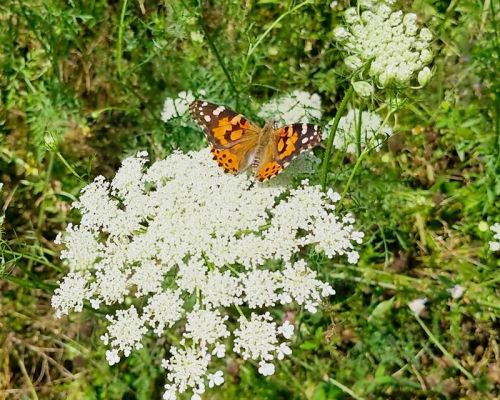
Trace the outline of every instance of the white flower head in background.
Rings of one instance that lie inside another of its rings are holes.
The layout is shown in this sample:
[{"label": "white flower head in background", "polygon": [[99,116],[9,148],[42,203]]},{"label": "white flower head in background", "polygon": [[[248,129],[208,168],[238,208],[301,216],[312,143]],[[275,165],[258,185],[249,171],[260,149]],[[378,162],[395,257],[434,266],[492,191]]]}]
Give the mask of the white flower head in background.
[{"label": "white flower head in background", "polygon": [[[195,99],[192,90],[178,92],[177,98],[173,98],[167,97],[165,100],[161,117],[162,121],[167,122],[175,118],[181,117],[188,114],[189,106]],[[201,89],[198,94],[202,96],[206,94],[205,90]]]},{"label": "white flower head in background", "polygon": [[451,297],[454,299],[458,299],[461,298],[465,291],[465,289],[463,286],[456,284],[458,285],[453,286],[450,290]]},{"label": "white flower head in background", "polygon": [[[302,306],[311,313],[316,311],[322,301],[336,292],[303,258],[303,248],[313,249],[329,258],[345,256],[348,262],[355,263],[359,257],[354,246],[362,241],[363,234],[354,228],[354,220],[351,215],[338,216],[335,205],[340,196],[331,190],[326,193],[304,181],[299,187],[291,189],[277,180],[258,185],[249,175],[227,176],[211,160],[209,149],[186,154],[176,153],[146,168],[147,156],[144,152],[125,160],[112,182],[98,177],[82,191],[79,201],[73,205],[83,214],[79,226],[70,225],[57,239],[65,248],[61,254],[71,271],[59,283],[51,302],[58,316],[81,310],[86,303],[97,309],[105,305],[117,310],[106,315],[107,331],[101,338],[108,347],[106,358],[111,365],[143,346],[143,338],[148,333],[159,338],[176,336],[180,339],[169,348],[169,356],[161,363],[166,370],[165,399],[173,399],[186,391],[195,399],[199,399],[207,387],[219,386],[224,380],[223,374],[213,363],[230,351],[254,362],[262,375],[274,374],[276,362],[291,354],[290,342],[295,328],[290,322],[277,320],[269,312],[272,308]],[[229,309],[240,309],[239,319],[229,318]],[[165,335],[169,329],[174,335]]]},{"label": "white flower head in background", "polygon": [[425,304],[429,301],[425,298],[418,298],[408,303],[408,306],[411,310],[414,313],[418,316],[420,316],[425,309]]},{"label": "white flower head in background", "polygon": [[[393,132],[391,127],[382,124],[382,119],[377,113],[368,111],[362,111],[361,116],[361,132],[360,130],[361,149],[364,149],[367,144],[379,151],[384,141],[391,136]],[[356,134],[359,118],[359,109],[351,109],[345,116],[341,117],[334,140],[333,145],[335,148],[340,150],[345,148],[347,153],[356,154]],[[324,130],[325,139],[330,132],[331,126],[331,122]]]},{"label": "white flower head in background", "polygon": [[493,240],[489,242],[489,247],[492,252],[495,252],[500,251],[500,223],[494,223],[490,228],[490,230],[494,233],[493,238]]},{"label": "white flower head in background", "polygon": [[433,37],[431,32],[425,27],[419,28],[416,14],[405,14],[401,11],[393,12],[389,6],[391,2],[378,2],[366,0],[361,3],[360,13],[355,7],[346,10],[344,14],[346,25],[337,27],[334,32],[335,39],[349,55],[346,59],[346,65],[353,70],[364,70],[374,79],[376,84],[382,87],[392,86],[399,87],[405,87],[417,84],[423,86],[428,82],[432,75],[429,65],[433,59],[431,43]]},{"label": "white flower head in background", "polygon": [[321,119],[322,114],[321,109],[321,98],[317,93],[311,94],[305,91],[295,90],[289,94],[277,97],[262,105],[261,109],[258,116],[266,120],[273,120],[283,125],[295,123],[311,123]]}]

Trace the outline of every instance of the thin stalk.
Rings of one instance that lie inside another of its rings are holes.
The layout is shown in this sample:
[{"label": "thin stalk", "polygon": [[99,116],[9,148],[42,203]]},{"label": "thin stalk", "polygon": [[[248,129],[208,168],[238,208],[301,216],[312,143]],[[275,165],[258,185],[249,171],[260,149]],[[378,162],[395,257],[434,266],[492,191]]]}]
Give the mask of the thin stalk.
[{"label": "thin stalk", "polygon": [[308,4],[312,4],[310,0],[306,0],[293,8],[280,15],[257,40],[253,45],[251,44],[248,49],[247,54],[244,61],[241,74],[241,81],[246,73],[248,67],[248,63],[253,53],[263,40],[278,23],[284,18],[290,14],[294,13],[295,11]]},{"label": "thin stalk", "polygon": [[329,379],[328,377],[328,382],[329,382],[340,389],[345,393],[357,400],[364,400],[363,398],[355,394],[351,389],[334,379],[330,377]]},{"label": "thin stalk", "polygon": [[[181,3],[186,10],[192,15],[196,17],[208,43],[210,48],[217,60],[227,79],[229,84],[236,95],[236,107],[238,107],[240,90],[237,87],[233,80],[229,70],[223,60],[221,55],[212,39],[204,22],[202,11],[199,15],[190,8],[185,2],[186,1],[181,0]],[[201,11],[201,4],[198,5]]]},{"label": "thin stalk", "polygon": [[9,249],[2,249],[3,254],[11,255],[16,257],[25,258],[32,261],[46,266],[54,269],[59,272],[63,272],[63,270],[57,266],[42,258],[40,258],[31,255],[13,251]]},{"label": "thin stalk", "polygon": [[61,161],[72,174],[80,180],[84,180],[82,178],[74,169],[65,159],[60,152],[56,152],[58,157]]},{"label": "thin stalk", "polygon": [[46,282],[28,280],[16,277],[7,273],[0,273],[0,279],[10,282],[18,286],[28,289],[41,289],[46,291],[51,294],[57,287],[57,285],[45,283]]},{"label": "thin stalk", "polygon": [[42,197],[39,210],[37,224],[37,237],[41,238],[40,237],[45,220],[45,196],[50,183],[52,172],[55,157],[53,152],[49,152],[49,163],[47,168],[46,177],[44,183],[44,188],[42,193]]},{"label": "thin stalk", "polygon": [[121,12],[120,17],[118,35],[116,53],[116,59],[118,75],[121,76],[122,72],[122,52],[124,25],[125,16],[127,7],[128,0],[123,0]]},{"label": "thin stalk", "polygon": [[322,164],[321,183],[323,191],[326,190],[326,183],[329,164],[330,159],[334,140],[340,119],[343,112],[346,107],[349,100],[353,93],[353,88],[354,87],[350,86],[345,95],[338,109],[327,141],[326,148]]},{"label": "thin stalk", "polygon": [[235,304],[235,307],[240,315],[241,316],[246,319],[247,319],[245,315],[242,310],[238,304]]},{"label": "thin stalk", "polygon": [[[361,162],[368,153],[372,150],[369,143],[365,143],[365,148],[357,159],[354,167],[343,190],[341,198],[339,204],[342,204],[346,194],[353,179]],[[394,111],[390,111],[380,126],[374,134],[373,137],[374,138],[376,137],[382,128],[383,128]]]},{"label": "thin stalk", "polygon": [[469,372],[456,360],[453,357],[444,347],[437,339],[425,324],[421,318],[415,313],[413,313],[417,321],[425,332],[429,338],[439,349],[451,363],[465,375],[468,379],[472,381],[474,380],[474,376]]},{"label": "thin stalk", "polygon": [[362,101],[359,108],[359,113],[356,125],[356,156],[359,157],[361,153],[361,134],[362,114]]},{"label": "thin stalk", "polygon": [[17,361],[23,376],[27,384],[33,400],[38,400],[38,397],[34,386],[33,383],[28,374],[24,363],[22,359],[22,356],[20,355],[19,354],[15,348],[12,348],[12,353],[16,359]]},{"label": "thin stalk", "polygon": [[223,60],[205,25],[202,19],[203,18],[199,18],[199,22],[202,29],[206,38],[210,48],[214,54],[230,85],[232,89],[236,95],[236,107],[238,107],[239,95],[240,91],[236,86],[232,78],[230,73]]}]

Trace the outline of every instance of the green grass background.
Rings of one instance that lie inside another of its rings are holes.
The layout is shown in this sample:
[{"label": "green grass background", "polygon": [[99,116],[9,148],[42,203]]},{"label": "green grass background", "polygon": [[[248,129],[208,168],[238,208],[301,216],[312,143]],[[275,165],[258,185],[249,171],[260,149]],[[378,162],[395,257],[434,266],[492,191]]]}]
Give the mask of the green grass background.
[{"label": "green grass background", "polygon": [[[200,1],[8,0],[0,4],[0,179],[4,183],[2,208],[6,216],[1,243],[0,318],[0,399],[161,399],[164,377],[158,361],[164,353],[161,343],[147,342],[144,348],[112,368],[107,365],[99,338],[103,331],[103,317],[88,311],[56,321],[50,306],[50,294],[65,271],[53,241],[57,233],[79,217],[69,208],[81,188],[99,174],[111,177],[123,158],[145,148],[156,161],[176,149],[198,149],[206,145],[200,129],[161,122],[160,115],[165,97],[187,89],[207,89],[207,96],[255,118],[260,104],[272,96],[295,89],[320,93],[327,119],[332,118],[349,83],[341,62],[345,55],[333,41],[333,29],[342,22],[342,12],[350,3],[341,0],[333,10],[329,1],[312,1],[305,5],[292,1]],[[426,89],[404,93],[409,98],[398,114],[396,133],[382,150],[366,157],[350,185],[345,205],[366,235],[358,267],[318,259],[318,266],[339,294],[316,315],[297,314],[301,321],[292,357],[280,364],[274,377],[262,378],[253,366],[229,358],[223,388],[207,392],[206,399],[499,399],[500,371],[498,258],[487,249],[493,233],[487,227],[499,221],[499,57],[497,0],[421,0],[396,3],[406,12],[414,11],[435,35],[434,77]],[[355,161],[335,153],[328,185],[342,192]],[[408,301],[426,296],[429,306],[419,320],[409,311]],[[467,288],[463,298],[452,300],[448,291],[457,283]],[[385,99],[376,97],[364,107],[374,109]],[[314,151],[322,158],[322,147]]]}]

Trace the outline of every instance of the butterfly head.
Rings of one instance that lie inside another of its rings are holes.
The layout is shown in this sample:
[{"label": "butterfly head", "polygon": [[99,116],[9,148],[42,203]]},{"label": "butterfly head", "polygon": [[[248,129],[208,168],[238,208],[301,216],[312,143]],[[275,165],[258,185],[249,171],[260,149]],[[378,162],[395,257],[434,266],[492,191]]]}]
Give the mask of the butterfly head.
[{"label": "butterfly head", "polygon": [[272,120],[268,120],[270,121],[267,121],[262,129],[262,131],[270,133],[278,128],[277,122]]}]

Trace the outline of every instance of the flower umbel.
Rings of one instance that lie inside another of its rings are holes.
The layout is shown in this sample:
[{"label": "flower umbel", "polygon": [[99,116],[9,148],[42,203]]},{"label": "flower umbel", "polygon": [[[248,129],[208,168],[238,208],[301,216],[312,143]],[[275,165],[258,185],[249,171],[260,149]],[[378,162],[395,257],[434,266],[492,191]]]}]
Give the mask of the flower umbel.
[{"label": "flower umbel", "polygon": [[263,105],[259,113],[259,117],[268,120],[273,120],[282,124],[301,123],[307,123],[321,119],[321,98],[317,93],[311,94],[304,91],[296,90],[287,95],[275,98]]},{"label": "flower umbel", "polygon": [[[165,100],[163,110],[161,116],[162,121],[167,122],[172,119],[186,115],[188,111],[190,105],[195,99],[192,90],[178,92],[177,98],[173,98],[167,97]],[[206,92],[200,89],[199,94],[203,96]]]},{"label": "flower umbel", "polygon": [[337,27],[334,32],[335,39],[350,55],[345,61],[348,68],[362,75],[365,71],[382,87],[390,86],[403,87],[411,85],[417,81],[421,85],[425,85],[431,77],[431,71],[427,66],[432,62],[433,56],[431,48],[432,34],[426,27],[419,28],[416,14],[405,14],[401,11],[393,12],[389,6],[382,2],[363,1],[361,5],[361,13],[354,7],[346,10],[344,14],[346,25]]},{"label": "flower umbel", "polygon": [[494,223],[490,228],[490,230],[494,233],[493,238],[493,240],[489,242],[489,246],[491,251],[494,252],[500,251],[500,223]]},{"label": "flower umbel", "polygon": [[[360,120],[359,115],[360,109],[351,109],[347,114],[340,119],[335,138],[333,143],[333,147],[340,150],[345,148],[345,151],[352,154],[356,154],[356,133],[358,121],[361,121],[360,133],[361,148],[363,149],[368,144],[376,150],[380,150],[382,144],[385,139],[392,135],[393,131],[388,125],[382,125],[382,119],[377,113],[368,111],[362,111]],[[327,127],[324,132],[328,133],[330,129]]]},{"label": "flower umbel", "polygon": [[[84,189],[75,207],[83,214],[80,226],[69,225],[57,240],[66,247],[61,255],[72,271],[60,282],[52,301],[58,316],[81,310],[86,301],[95,309],[107,304],[118,311],[107,316],[108,328],[102,339],[109,348],[106,354],[109,363],[113,364],[143,346],[143,336],[150,331],[159,337],[180,337],[169,350],[170,356],[161,363],[167,369],[164,399],[175,399],[178,393],[190,392],[198,400],[207,387],[223,384],[223,374],[214,364],[229,351],[228,340],[232,336],[234,352],[257,363],[260,374],[269,375],[275,372],[275,362],[291,354],[289,342],[293,335],[293,325],[287,321],[276,321],[269,311],[270,307],[302,305],[310,312],[315,312],[322,300],[335,292],[301,256],[303,248],[311,248],[327,257],[346,256],[350,262],[358,260],[354,245],[360,242],[363,234],[355,230],[352,216],[337,216],[335,204],[340,196],[332,191],[325,193],[305,181],[292,191],[278,180],[258,185],[252,178],[243,174],[238,176],[224,175],[212,161],[208,150],[186,154],[176,153],[145,168],[147,156],[143,153],[125,160],[111,183],[100,177]],[[228,318],[229,309],[236,306],[241,313],[237,325]],[[168,329],[175,330],[175,335],[166,335]]]}]

